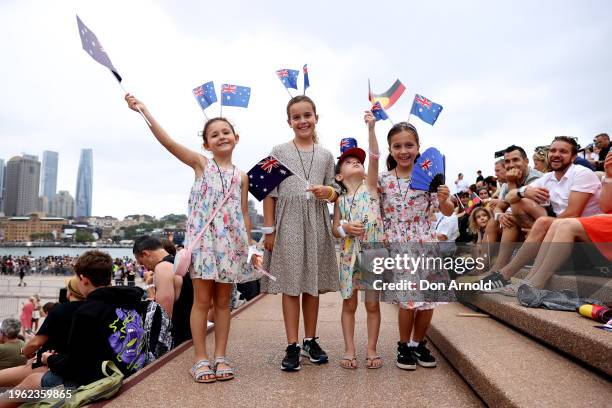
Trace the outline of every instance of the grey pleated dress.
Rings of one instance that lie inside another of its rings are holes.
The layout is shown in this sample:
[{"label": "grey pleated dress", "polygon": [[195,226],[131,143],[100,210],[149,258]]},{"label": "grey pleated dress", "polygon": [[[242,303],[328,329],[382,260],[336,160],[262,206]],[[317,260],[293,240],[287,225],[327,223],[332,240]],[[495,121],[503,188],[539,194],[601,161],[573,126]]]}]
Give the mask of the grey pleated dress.
[{"label": "grey pleated dress", "polygon": [[[261,292],[275,294],[280,293],[295,296],[305,293],[315,296],[322,293],[339,290],[339,282],[334,239],[332,235],[332,222],[327,203],[317,199],[310,193],[306,193],[306,183],[295,176],[289,176],[269,195],[276,198],[275,218],[276,222],[276,236],[273,252],[266,251],[264,255],[264,268],[278,280],[274,281],[264,276],[261,280]],[[294,173],[309,181],[311,185],[328,185],[339,191],[334,178],[334,158],[328,150],[315,143],[314,151],[298,151],[293,143],[289,142],[274,147],[271,154],[288,167]]]}]

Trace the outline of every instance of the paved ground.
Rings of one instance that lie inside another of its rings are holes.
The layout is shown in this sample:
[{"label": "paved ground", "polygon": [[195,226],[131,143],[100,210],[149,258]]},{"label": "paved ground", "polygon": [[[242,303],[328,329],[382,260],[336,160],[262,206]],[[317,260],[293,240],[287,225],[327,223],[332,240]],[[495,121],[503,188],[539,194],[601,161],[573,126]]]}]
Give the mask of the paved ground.
[{"label": "paved ground", "polygon": [[[279,296],[265,296],[233,319],[228,356],[237,372],[237,379],[225,383],[195,384],[188,373],[194,355],[190,346],[143,379],[131,382],[122,393],[106,405],[114,407],[142,406],[153,407],[254,406],[304,406],[313,407],[326,406],[375,407],[379,406],[460,407],[483,406],[482,402],[440,354],[434,351],[439,363],[436,369],[419,368],[413,372],[401,371],[393,365],[397,339],[396,310],[393,306],[382,304],[383,317],[379,350],[385,361],[385,366],[377,370],[365,370],[365,312],[360,304],[356,330],[360,369],[348,370],[339,367],[338,361],[344,350],[340,324],[341,298],[336,292],[321,297],[318,333],[322,344],[330,356],[330,364],[315,366],[304,360],[302,371],[294,373],[285,373],[279,369],[286,345]],[[213,336],[208,337],[209,345]]]}]

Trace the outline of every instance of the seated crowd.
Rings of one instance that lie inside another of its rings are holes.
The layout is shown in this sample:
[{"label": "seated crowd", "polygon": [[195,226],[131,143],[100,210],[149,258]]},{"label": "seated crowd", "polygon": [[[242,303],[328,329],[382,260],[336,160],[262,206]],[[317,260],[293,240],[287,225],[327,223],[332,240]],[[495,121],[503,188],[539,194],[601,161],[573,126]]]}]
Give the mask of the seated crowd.
[{"label": "seated crowd", "polygon": [[[587,153],[587,157],[579,157],[579,146],[574,138],[563,136],[555,137],[549,146],[538,147],[533,156],[534,167],[530,166],[529,157],[523,148],[513,145],[503,150],[503,158],[495,163],[495,177],[483,178],[479,171],[475,184],[471,185],[460,176],[455,183],[457,192],[454,198],[456,205],[456,213],[449,217],[439,217],[436,226],[437,238],[445,243],[441,248],[452,248],[452,242],[475,242],[478,254],[487,254],[490,263],[482,281],[490,284],[494,291],[514,296],[520,284],[528,284],[538,288],[544,288],[551,276],[560,270],[572,253],[573,242],[593,243],[598,251],[603,263],[609,266],[612,258],[612,155],[609,151],[611,143],[607,134],[600,134],[594,139],[596,152]],[[529,263],[533,265],[526,278],[512,285],[510,279]],[[492,248],[499,248],[496,260],[491,261]],[[491,189],[493,179],[499,184]]]},{"label": "seated crowd", "polygon": [[[67,282],[66,301],[58,304],[51,310],[34,336],[25,343],[17,338],[22,324],[16,319],[5,319],[0,327],[0,373],[0,386],[18,389],[32,389],[62,385],[73,388],[93,382],[103,377],[102,363],[110,359],[127,376],[135,372],[170,349],[191,338],[189,319],[193,294],[189,279],[175,276],[173,272],[173,257],[164,248],[158,239],[146,236],[137,240],[133,251],[139,263],[152,271],[151,284],[146,291],[137,286],[112,285],[114,261],[107,253],[95,250],[84,252],[73,265],[75,275]],[[17,406],[21,403],[0,399],[0,407]]]}]

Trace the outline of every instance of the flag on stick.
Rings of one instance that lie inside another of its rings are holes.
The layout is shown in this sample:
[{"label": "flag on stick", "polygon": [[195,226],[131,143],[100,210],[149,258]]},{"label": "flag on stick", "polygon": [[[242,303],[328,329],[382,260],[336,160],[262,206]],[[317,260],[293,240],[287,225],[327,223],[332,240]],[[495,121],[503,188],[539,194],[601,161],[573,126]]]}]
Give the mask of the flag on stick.
[{"label": "flag on stick", "polygon": [[389,119],[389,117],[386,112],[382,107],[379,101],[378,101],[371,107],[371,111],[376,120],[376,121]]},{"label": "flag on stick", "polygon": [[379,102],[384,109],[388,109],[393,106],[396,101],[400,98],[406,87],[397,79],[391,87],[385,92],[380,94],[376,94],[371,91],[370,82],[368,79],[368,94],[369,99],[372,103]]},{"label": "flag on stick", "polygon": [[221,90],[221,105],[223,106],[248,107],[249,102],[250,98],[251,88],[249,87],[235,85],[229,84],[223,84]]},{"label": "flag on stick", "polygon": [[413,102],[410,114],[418,117],[425,122],[433,126],[443,108],[442,106],[420,95],[416,94]]},{"label": "flag on stick", "polygon": [[214,82],[210,81],[206,83],[193,89],[193,94],[203,111],[205,109],[209,106],[217,101],[217,99],[214,87]]},{"label": "flag on stick", "polygon": [[109,69],[114,75],[119,83],[123,80],[116,69],[113,65],[108,55],[104,50],[101,44],[94,33],[90,30],[88,28],[77,15],[76,18],[83,49],[96,61]]},{"label": "flag on stick", "polygon": [[297,79],[299,74],[299,70],[285,69],[281,69],[276,71],[278,77],[285,87],[285,88],[289,89],[289,88],[297,90]]},{"label": "flag on stick", "polygon": [[[127,94],[127,92],[121,83],[122,79],[117,70],[113,65],[108,55],[104,50],[100,42],[95,35],[82,21],[77,14],[77,23],[80,37],[83,49],[96,61],[109,69],[118,82],[123,92]],[[137,108],[142,117],[150,128],[151,124],[140,109],[141,108]]]},{"label": "flag on stick", "polygon": [[258,201],[262,200],[285,179],[294,174],[273,156],[268,156],[259,162],[248,172],[249,184],[249,191]]}]

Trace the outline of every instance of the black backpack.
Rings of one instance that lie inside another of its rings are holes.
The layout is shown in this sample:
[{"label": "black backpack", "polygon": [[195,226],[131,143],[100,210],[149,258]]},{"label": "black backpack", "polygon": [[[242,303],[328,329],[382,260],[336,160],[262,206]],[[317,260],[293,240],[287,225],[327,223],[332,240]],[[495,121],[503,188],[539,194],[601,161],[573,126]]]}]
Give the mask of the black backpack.
[{"label": "black backpack", "polygon": [[145,365],[147,365],[165,354],[173,347],[172,326],[172,322],[168,315],[161,305],[151,300],[147,300],[143,302],[143,319],[144,323],[146,352]]}]

